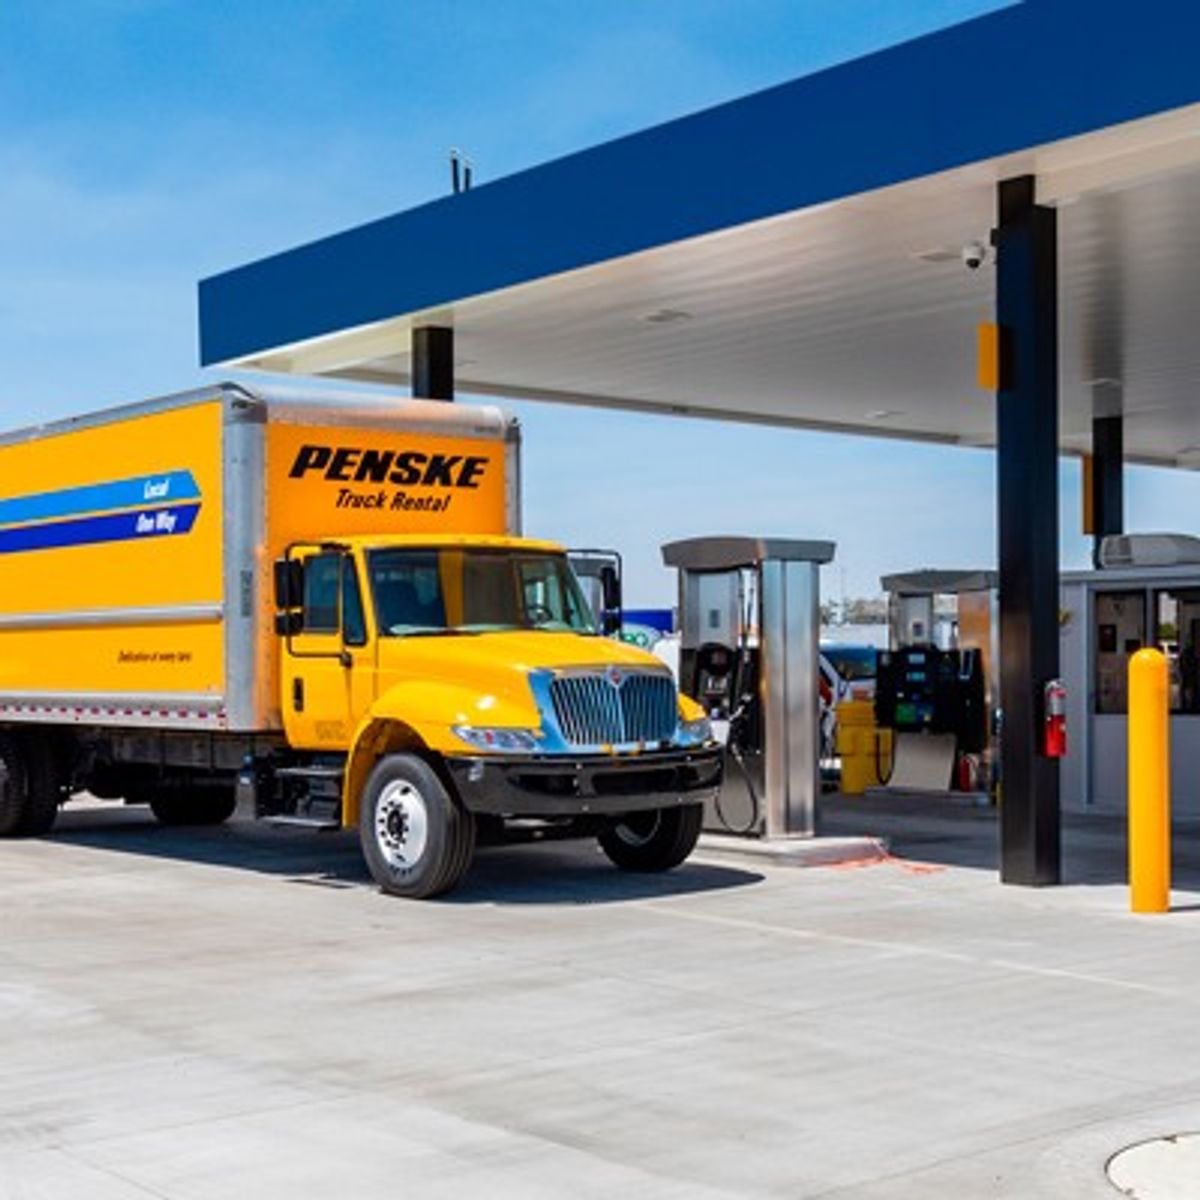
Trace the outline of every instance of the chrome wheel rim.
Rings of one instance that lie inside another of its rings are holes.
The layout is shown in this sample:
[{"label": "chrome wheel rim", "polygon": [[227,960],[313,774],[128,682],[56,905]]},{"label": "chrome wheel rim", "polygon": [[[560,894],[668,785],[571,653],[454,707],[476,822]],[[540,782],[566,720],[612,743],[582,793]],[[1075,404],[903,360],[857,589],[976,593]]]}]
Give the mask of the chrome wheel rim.
[{"label": "chrome wheel rim", "polygon": [[419,862],[427,846],[429,831],[429,818],[427,805],[419,790],[408,781],[396,780],[385,785],[377,803],[375,817],[375,832],[378,849],[390,868],[397,870],[411,869]]}]

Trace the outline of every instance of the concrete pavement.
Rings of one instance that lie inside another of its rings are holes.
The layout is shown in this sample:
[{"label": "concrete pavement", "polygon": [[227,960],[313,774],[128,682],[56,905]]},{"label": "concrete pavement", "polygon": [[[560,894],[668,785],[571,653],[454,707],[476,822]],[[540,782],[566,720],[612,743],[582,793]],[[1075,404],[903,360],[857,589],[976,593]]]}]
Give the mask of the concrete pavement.
[{"label": "concrete pavement", "polygon": [[621,876],[588,845],[485,849],[462,890],[444,902],[413,904],[375,893],[350,838],[236,825],[202,832],[159,829],[142,809],[68,810],[51,839],[0,843],[0,1197],[110,1200],[251,1197],[723,1198],[728,1197],[1102,1197],[1115,1195],[1102,1172],[1108,1156],[1133,1140],[1200,1127],[1200,872],[1185,873],[1174,914],[1134,919],[1111,869],[1113,833],[1077,855],[1081,884],[1045,892],[1000,888],[983,864],[992,846],[987,813],[951,823],[913,813],[890,830],[887,817],[846,804],[829,818],[841,833],[887,833],[897,858],[866,866],[798,869],[765,862],[695,861],[667,877]]}]

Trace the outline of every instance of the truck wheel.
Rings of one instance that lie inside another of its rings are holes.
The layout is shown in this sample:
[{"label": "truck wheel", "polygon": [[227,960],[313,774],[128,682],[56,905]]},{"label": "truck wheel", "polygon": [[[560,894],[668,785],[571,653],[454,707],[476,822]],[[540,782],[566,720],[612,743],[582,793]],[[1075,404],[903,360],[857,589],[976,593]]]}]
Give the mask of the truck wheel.
[{"label": "truck wheel", "polygon": [[236,795],[232,789],[214,789],[195,789],[163,790],[149,797],[149,805],[157,820],[166,826],[193,826],[214,825],[222,823],[232,815],[236,807]]},{"label": "truck wheel", "polygon": [[430,898],[448,892],[458,884],[471,862],[475,839],[474,819],[428,763],[414,755],[396,754],[383,757],[374,768],[364,788],[360,810],[360,840],[366,862],[376,883],[386,893],[416,899]]},{"label": "truck wheel", "polygon": [[658,809],[628,815],[598,836],[599,843],[604,852],[615,865],[627,871],[648,872],[665,871],[682,863],[695,847],[701,828],[703,809],[701,803],[678,807]]},{"label": "truck wheel", "polygon": [[0,836],[12,836],[19,833],[28,808],[28,778],[25,759],[17,743],[9,737],[0,737]]},{"label": "truck wheel", "polygon": [[64,798],[63,781],[51,745],[38,741],[27,743],[25,751],[27,801],[16,833],[25,836],[41,836],[50,832],[55,823],[60,803]]}]

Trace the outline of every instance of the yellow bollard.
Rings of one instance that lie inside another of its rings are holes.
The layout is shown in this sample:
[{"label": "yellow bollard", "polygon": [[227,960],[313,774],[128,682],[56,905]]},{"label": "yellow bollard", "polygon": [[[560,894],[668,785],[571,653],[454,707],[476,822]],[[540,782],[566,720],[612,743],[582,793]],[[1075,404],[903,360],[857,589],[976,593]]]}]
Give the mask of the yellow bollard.
[{"label": "yellow bollard", "polygon": [[1131,657],[1128,670],[1128,837],[1131,910],[1136,913],[1166,912],[1169,908],[1171,850],[1170,804],[1169,696],[1167,660],[1161,651],[1142,648]]}]

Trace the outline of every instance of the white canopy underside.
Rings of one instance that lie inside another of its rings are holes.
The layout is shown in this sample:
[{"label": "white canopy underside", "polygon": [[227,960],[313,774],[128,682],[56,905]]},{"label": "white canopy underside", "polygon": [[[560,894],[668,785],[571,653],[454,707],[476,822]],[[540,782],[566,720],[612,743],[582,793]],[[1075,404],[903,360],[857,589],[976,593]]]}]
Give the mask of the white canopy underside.
[{"label": "white canopy underside", "polygon": [[1197,105],[1012,156],[999,158],[456,302],[435,312],[410,313],[237,361],[243,367],[391,383],[409,381],[411,326],[441,322],[455,326],[458,391],[705,416],[978,446],[994,444],[994,401],[976,385],[975,326],[993,318],[994,266],[968,271],[960,255],[964,243],[989,240],[997,180],[1026,173],[1037,175],[1039,200],[1059,211],[1061,442],[1065,452],[1089,453],[1092,416],[1124,413],[1127,458],[1170,465],[1200,467],[1200,109]]}]

